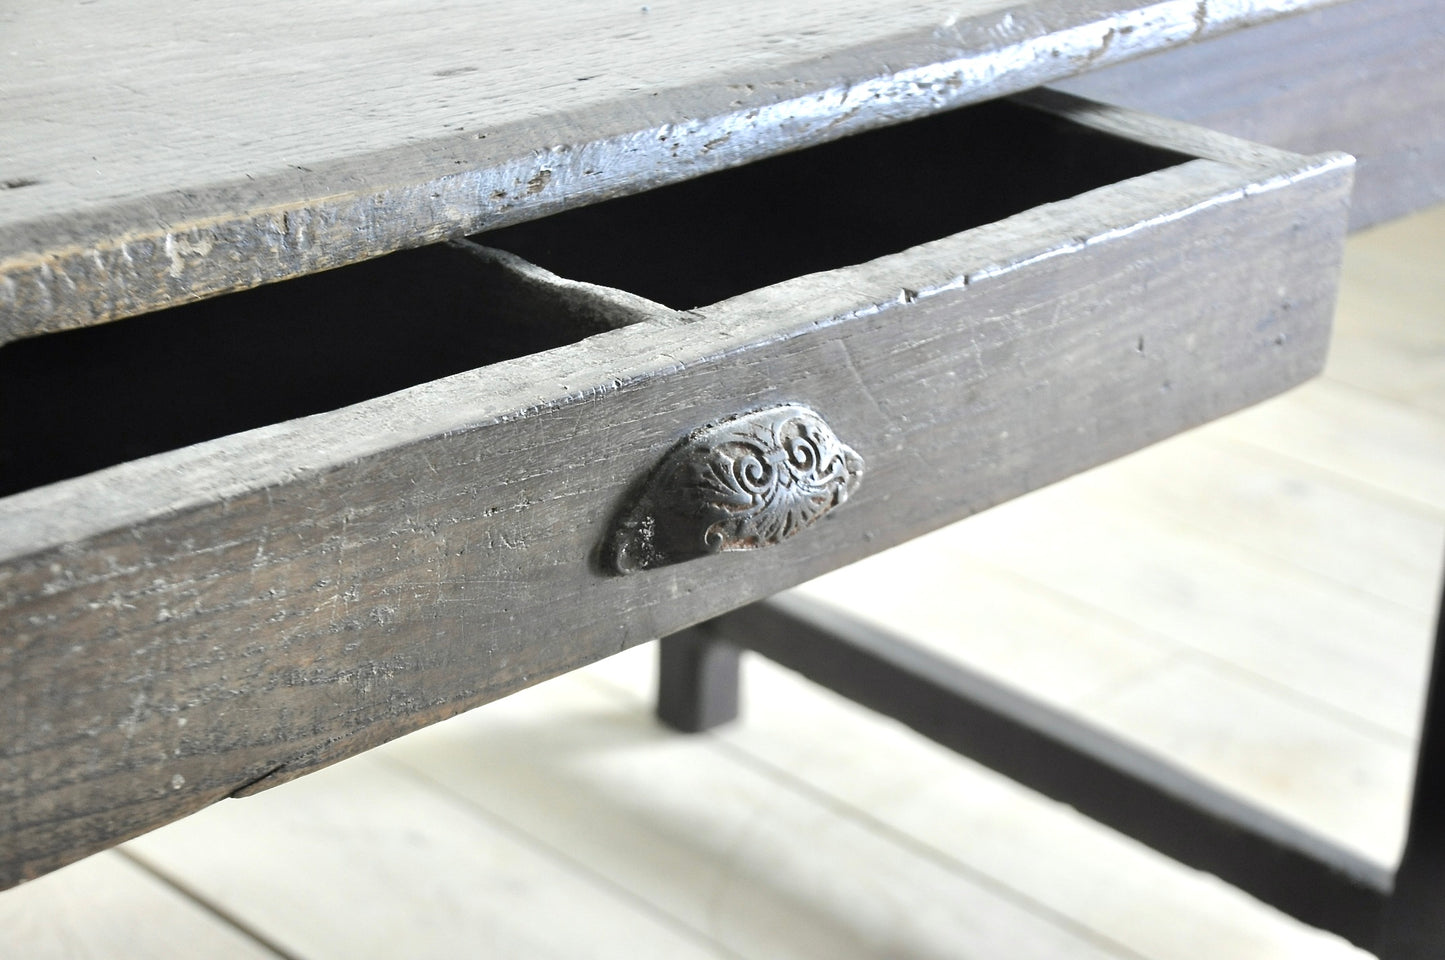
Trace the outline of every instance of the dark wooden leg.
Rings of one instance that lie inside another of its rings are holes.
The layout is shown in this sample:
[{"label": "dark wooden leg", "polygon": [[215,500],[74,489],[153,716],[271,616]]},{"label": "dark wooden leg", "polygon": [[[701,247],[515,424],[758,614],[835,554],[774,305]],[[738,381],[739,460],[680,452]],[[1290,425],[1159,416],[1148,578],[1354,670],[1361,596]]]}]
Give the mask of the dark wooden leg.
[{"label": "dark wooden leg", "polygon": [[656,713],[661,722],[681,732],[701,732],[735,719],[739,711],[739,686],[740,652],[739,647],[712,636],[707,623],[663,638],[659,642],[659,681]]},{"label": "dark wooden leg", "polygon": [[1445,955],[1445,595],[1437,618],[1436,636],[1418,756],[1411,816],[1403,857],[1395,876],[1392,894],[1386,908],[1378,955],[1383,960],[1436,960]]}]

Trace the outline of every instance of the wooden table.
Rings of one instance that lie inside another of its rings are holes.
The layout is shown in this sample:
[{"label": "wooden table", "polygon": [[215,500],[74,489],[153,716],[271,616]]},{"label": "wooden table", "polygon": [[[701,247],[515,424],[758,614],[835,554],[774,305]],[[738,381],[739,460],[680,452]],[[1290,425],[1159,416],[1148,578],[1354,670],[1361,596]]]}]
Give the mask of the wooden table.
[{"label": "wooden table", "polygon": [[[368,9],[344,19],[276,4],[249,9],[243,24],[203,5],[169,13],[162,29],[106,4],[5,14],[7,108],[0,115],[0,331],[5,408],[47,414],[6,418],[0,560],[5,745],[0,750],[0,860],[13,883],[224,798],[253,792],[631,645],[719,615],[824,571],[1276,392],[1317,370],[1325,340],[1351,167],[1341,156],[1291,157],[1184,126],[1058,99],[924,118],[1082,73],[1073,90],[1202,120],[1295,150],[1349,149],[1362,154],[1356,226],[1445,195],[1438,166],[1442,18],[1430,3],[917,4],[904,10],[591,5],[543,23],[521,6],[474,18],[427,4]],[[697,514],[669,498],[679,470],[720,447],[717,430],[810,429],[820,415],[842,466],[793,537],[743,530],[716,556],[641,537],[654,518]],[[733,238],[818,182],[842,185],[738,246]],[[1347,887],[1379,906],[1382,878],[1350,876]],[[817,153],[757,164],[757,160],[870,130]],[[710,173],[696,185],[586,206]],[[1123,62],[1198,40],[1210,41],[1136,64]],[[737,267],[692,281],[697,264]],[[980,193],[1017,196],[973,209]],[[480,233],[479,244],[426,245]]]}]

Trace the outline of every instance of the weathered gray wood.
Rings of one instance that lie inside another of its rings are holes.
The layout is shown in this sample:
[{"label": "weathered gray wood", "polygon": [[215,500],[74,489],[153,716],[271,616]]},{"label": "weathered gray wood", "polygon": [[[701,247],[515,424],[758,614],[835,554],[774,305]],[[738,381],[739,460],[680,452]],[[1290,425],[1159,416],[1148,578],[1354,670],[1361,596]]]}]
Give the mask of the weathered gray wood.
[{"label": "weathered gray wood", "polygon": [[1343,149],[1359,159],[1350,226],[1355,230],[1445,200],[1445,5],[1435,0],[1357,0],[1191,46],[1162,57],[1151,57],[1067,81],[1060,88],[1079,94],[1185,120],[1301,153]]},{"label": "weathered gray wood", "polygon": [[650,6],[627,0],[554,3],[542,17],[529,2],[492,3],[475,10],[438,2],[392,2],[365,12],[260,0],[238,15],[233,5],[210,1],[183,6],[99,2],[75,16],[52,2],[12,5],[0,13],[0,91],[0,341],[112,319],[470,233],[950,107],[998,96],[1146,53],[1325,4],[1333,0],[1066,0],[930,2],[883,6],[865,0],[780,5],[763,0]]},{"label": "weathered gray wood", "polygon": [[[1052,103],[1094,127],[1143,130],[1164,147],[1193,146],[1205,157],[851,268],[797,278],[690,314],[663,313],[572,345],[469,372],[341,410],[239,434],[0,499],[0,882],[15,883],[227,796],[253,792],[631,645],[673,631],[1267,396],[1316,372],[1323,361],[1349,189],[1351,161],[1337,154],[1307,160],[1115,111]],[[868,481],[825,522],[768,550],[720,555],[621,578],[601,571],[597,551],[628,492],[688,430],[743,410],[785,401],[809,404],[868,462]]]}]

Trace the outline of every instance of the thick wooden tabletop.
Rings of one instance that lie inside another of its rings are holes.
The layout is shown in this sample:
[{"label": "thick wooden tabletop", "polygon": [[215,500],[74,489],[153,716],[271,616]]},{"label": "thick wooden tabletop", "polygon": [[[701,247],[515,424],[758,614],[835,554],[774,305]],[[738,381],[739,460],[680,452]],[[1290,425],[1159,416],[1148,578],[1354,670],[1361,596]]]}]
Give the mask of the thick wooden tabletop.
[{"label": "thick wooden tabletop", "polygon": [[580,0],[550,5],[397,0],[341,5],[258,0],[243,7],[207,0],[179,5],[89,0],[41,0],[0,10],[0,341],[108,320],[498,226],[967,102],[978,101],[1308,8],[1326,6],[1334,0],[921,0],[883,5],[867,0],[801,3]]}]

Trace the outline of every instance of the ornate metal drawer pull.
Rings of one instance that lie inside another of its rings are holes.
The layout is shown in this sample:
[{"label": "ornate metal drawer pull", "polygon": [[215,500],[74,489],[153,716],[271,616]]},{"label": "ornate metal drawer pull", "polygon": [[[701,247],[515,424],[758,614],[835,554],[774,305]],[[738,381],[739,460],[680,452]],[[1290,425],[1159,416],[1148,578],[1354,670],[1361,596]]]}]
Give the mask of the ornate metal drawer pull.
[{"label": "ornate metal drawer pull", "polygon": [[664,457],[647,481],[637,500],[616,520],[604,553],[604,563],[621,574],[658,567],[724,551],[752,550],[780,542],[815,522],[854,493],[863,473],[863,459],[840,440],[817,412],[799,404],[787,404],[737,416],[694,431]]}]

